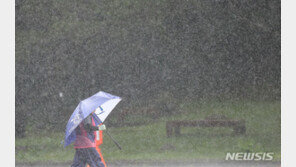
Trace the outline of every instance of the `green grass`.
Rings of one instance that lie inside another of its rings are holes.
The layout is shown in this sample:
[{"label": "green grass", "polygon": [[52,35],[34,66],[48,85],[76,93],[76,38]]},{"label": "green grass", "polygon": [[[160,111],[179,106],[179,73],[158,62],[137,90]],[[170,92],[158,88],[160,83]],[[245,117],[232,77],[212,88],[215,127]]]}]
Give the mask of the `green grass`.
[{"label": "green grass", "polygon": [[[123,149],[119,151],[106,134],[104,137],[104,143],[101,148],[104,156],[107,162],[119,160],[131,160],[135,161],[158,160],[179,160],[183,161],[200,159],[201,160],[209,159],[224,160],[227,152],[274,152],[275,160],[280,160],[280,143],[281,139],[280,118],[280,102],[241,102],[209,102],[205,103],[199,102],[191,102],[183,103],[180,107],[180,112],[171,116],[161,118],[151,124],[133,127],[109,128],[109,131],[113,136],[121,145]],[[16,139],[15,143],[16,147],[16,162],[44,162],[48,161],[55,162],[65,162],[72,161],[75,152],[72,146],[65,148],[59,143],[63,140],[64,133],[48,133],[44,132],[43,134],[32,134],[23,139]],[[166,138],[165,123],[169,120],[189,120],[202,119],[213,114],[222,114],[233,119],[244,119],[246,122],[247,131],[245,135],[241,136],[233,136],[231,129],[223,128],[182,128],[180,137]]]}]

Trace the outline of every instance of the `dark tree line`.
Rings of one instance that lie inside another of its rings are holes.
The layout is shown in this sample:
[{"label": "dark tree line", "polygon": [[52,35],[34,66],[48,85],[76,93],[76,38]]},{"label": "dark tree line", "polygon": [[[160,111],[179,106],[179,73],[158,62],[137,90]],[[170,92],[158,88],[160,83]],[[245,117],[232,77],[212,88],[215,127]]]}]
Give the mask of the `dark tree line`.
[{"label": "dark tree line", "polygon": [[175,103],[180,100],[194,98],[205,98],[228,99],[234,98],[261,99],[280,99],[280,0],[212,0],[208,1],[196,0],[183,1],[173,0],[148,1],[134,0],[121,1],[117,0],[88,0],[66,1],[50,0],[46,1],[32,0],[17,0],[16,5],[16,134],[22,136],[25,128],[46,128],[63,130],[68,118],[79,101],[101,90],[115,94],[123,97],[122,108],[132,107],[136,103],[143,105],[149,105],[165,95],[164,103],[171,100]]}]

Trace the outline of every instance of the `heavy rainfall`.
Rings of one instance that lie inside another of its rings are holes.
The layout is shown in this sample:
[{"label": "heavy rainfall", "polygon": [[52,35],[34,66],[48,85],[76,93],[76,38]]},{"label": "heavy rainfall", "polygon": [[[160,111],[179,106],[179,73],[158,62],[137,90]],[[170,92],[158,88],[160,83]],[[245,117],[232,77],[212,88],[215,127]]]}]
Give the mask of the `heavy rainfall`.
[{"label": "heavy rainfall", "polygon": [[[274,166],[280,166],[281,150],[281,44],[281,4],[280,0],[165,0],[152,1],[134,0],[81,0],[71,1],[49,0],[45,1],[33,0],[15,0],[15,7],[15,113],[15,161],[17,166],[71,166],[75,151],[73,146],[63,147],[66,124],[79,102],[100,91],[104,91],[119,96],[122,100],[104,122],[108,130],[121,146],[120,151],[108,136],[104,134],[104,142],[101,146],[103,156],[108,166]],[[273,160],[225,161],[227,153],[273,153]],[[228,123],[238,121],[242,128],[230,127]],[[228,125],[212,124],[216,121],[224,121]],[[177,123],[180,123],[179,127],[170,127]],[[207,126],[199,125],[203,120]]]}]

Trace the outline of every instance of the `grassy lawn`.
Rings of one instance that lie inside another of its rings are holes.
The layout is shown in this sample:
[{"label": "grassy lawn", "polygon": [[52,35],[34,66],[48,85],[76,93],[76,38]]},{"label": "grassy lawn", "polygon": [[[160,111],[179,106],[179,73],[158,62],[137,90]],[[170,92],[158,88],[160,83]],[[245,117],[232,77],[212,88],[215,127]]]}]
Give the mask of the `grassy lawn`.
[{"label": "grassy lawn", "polygon": [[[140,161],[153,160],[178,160],[182,161],[191,160],[204,159],[223,160],[227,152],[274,152],[275,160],[279,161],[281,156],[280,151],[281,131],[280,126],[281,120],[280,115],[281,109],[279,101],[267,102],[209,102],[205,103],[199,102],[191,102],[183,103],[180,107],[181,114],[177,114],[159,119],[150,124],[134,127],[109,128],[109,131],[113,136],[121,145],[123,149],[119,151],[106,134],[104,137],[104,143],[101,148],[106,161],[127,160],[136,160]],[[74,154],[74,150],[72,146],[65,148],[60,144],[64,137],[64,133],[48,133],[44,132],[43,134],[32,134],[23,139],[16,139],[15,143],[16,147],[16,162],[65,162],[72,161]],[[213,114],[222,114],[233,119],[245,119],[247,130],[246,135],[240,136],[232,136],[232,129],[222,128],[182,128],[180,137],[167,138],[165,128],[166,121],[171,120],[189,120],[202,119]]]}]

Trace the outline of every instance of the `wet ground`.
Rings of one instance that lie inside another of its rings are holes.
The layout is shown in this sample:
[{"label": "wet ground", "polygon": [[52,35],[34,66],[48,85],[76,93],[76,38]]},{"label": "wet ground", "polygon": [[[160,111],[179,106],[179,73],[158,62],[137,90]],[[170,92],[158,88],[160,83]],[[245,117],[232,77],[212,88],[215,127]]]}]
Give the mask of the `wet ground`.
[{"label": "wet ground", "polygon": [[[107,163],[108,167],[160,167],[280,167],[280,162],[270,162],[264,161],[266,162],[260,161],[261,162],[255,161],[222,161],[220,162],[170,162],[113,162],[108,164]],[[44,164],[38,163],[40,164],[16,164],[16,167],[68,167],[72,164],[70,163],[64,163],[58,164],[50,163]]]}]

